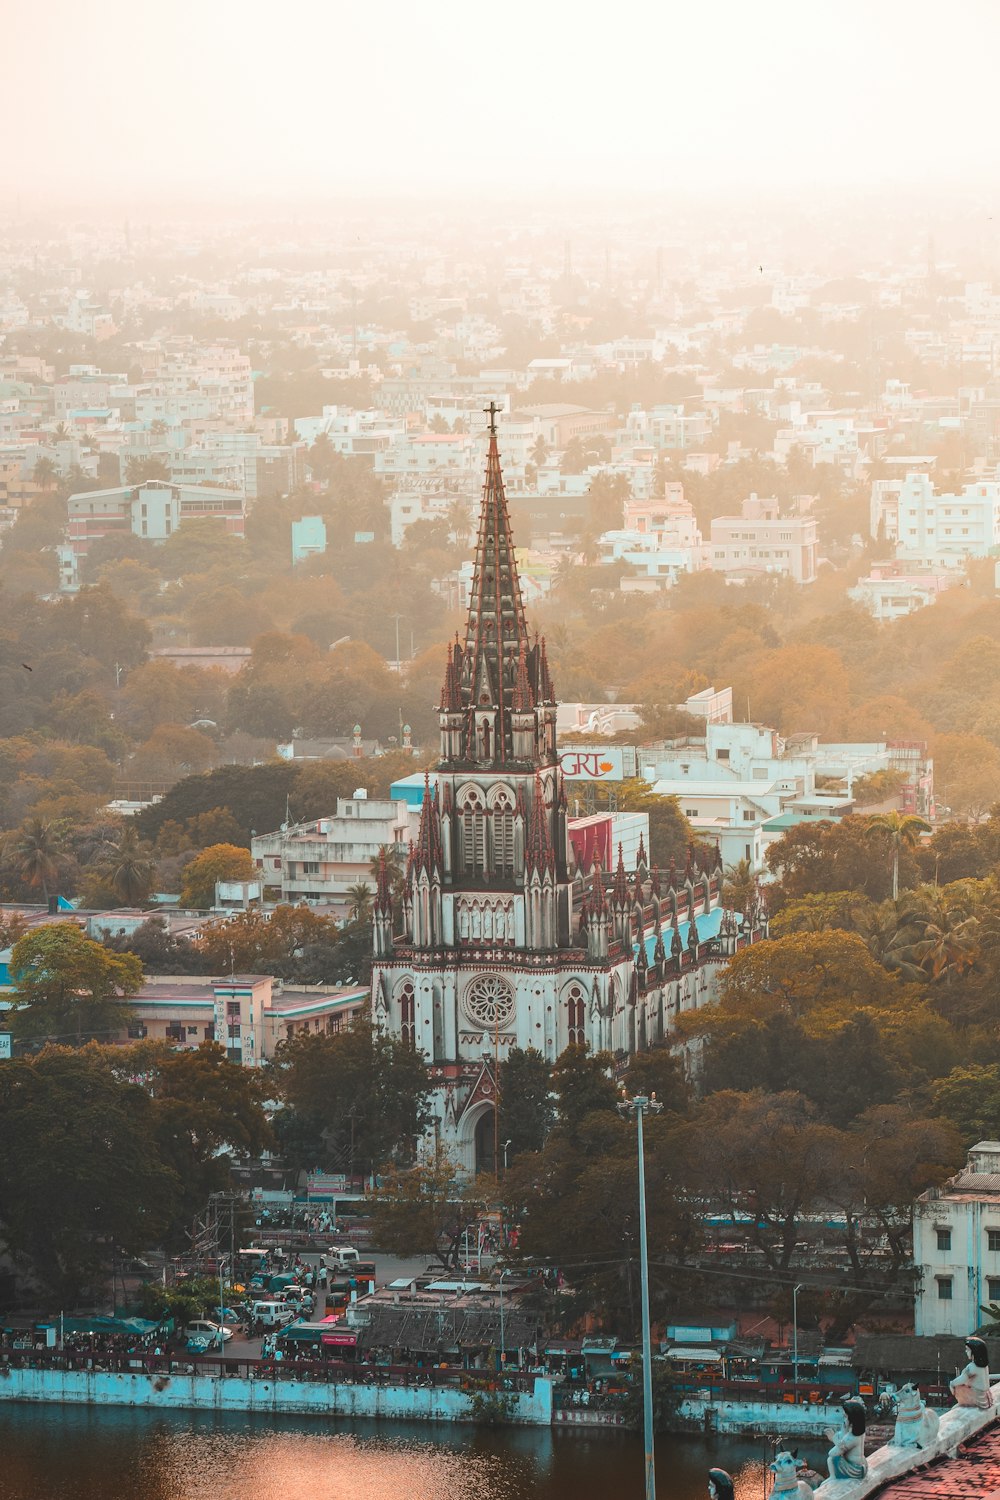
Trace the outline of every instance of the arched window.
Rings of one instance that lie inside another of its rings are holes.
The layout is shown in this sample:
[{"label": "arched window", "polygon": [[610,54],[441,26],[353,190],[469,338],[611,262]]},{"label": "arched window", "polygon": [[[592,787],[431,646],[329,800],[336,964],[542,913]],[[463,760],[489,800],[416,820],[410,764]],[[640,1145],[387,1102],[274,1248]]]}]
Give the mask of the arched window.
[{"label": "arched window", "polygon": [[415,1047],[415,999],[413,983],[407,980],[403,985],[399,995],[400,1017],[400,1036],[403,1043],[411,1049]]},{"label": "arched window", "polygon": [[514,876],[514,810],[512,800],[506,789],[501,789],[491,798],[492,814],[493,861],[494,874]]},{"label": "arched window", "polygon": [[585,1034],[585,1004],[583,995],[579,986],[574,984],[569,990],[568,999],[568,1045],[584,1045],[586,1039]]},{"label": "arched window", "polygon": [[486,874],[486,815],[482,794],[478,788],[472,786],[463,792],[460,803],[460,812],[463,850],[462,855],[465,872],[470,875]]}]

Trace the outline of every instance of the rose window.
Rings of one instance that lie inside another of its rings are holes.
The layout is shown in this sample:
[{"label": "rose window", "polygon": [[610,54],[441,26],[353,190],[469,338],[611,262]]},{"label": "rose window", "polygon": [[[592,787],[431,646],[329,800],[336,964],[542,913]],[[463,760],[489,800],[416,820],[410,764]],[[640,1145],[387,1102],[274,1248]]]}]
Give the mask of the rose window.
[{"label": "rose window", "polygon": [[505,1025],[512,1019],[514,1012],[514,999],[511,987],[507,981],[497,975],[482,975],[473,980],[465,994],[464,1007],[467,1016],[472,1023],[484,1029],[493,1029]]}]

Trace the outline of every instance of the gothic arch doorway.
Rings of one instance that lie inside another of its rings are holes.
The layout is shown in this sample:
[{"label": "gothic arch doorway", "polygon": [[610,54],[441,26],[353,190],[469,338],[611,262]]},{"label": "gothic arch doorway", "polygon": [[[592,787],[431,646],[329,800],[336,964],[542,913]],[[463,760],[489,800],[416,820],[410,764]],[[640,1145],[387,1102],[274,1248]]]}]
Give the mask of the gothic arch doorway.
[{"label": "gothic arch doorway", "polygon": [[496,1170],[495,1145],[495,1113],[493,1107],[489,1106],[483,1110],[476,1122],[474,1138],[475,1161],[474,1166],[476,1174],[483,1173],[495,1176]]},{"label": "gothic arch doorway", "polygon": [[495,1133],[493,1105],[485,1100],[477,1103],[463,1115],[459,1125],[458,1153],[463,1169],[472,1175],[482,1172],[494,1174],[494,1149]]}]

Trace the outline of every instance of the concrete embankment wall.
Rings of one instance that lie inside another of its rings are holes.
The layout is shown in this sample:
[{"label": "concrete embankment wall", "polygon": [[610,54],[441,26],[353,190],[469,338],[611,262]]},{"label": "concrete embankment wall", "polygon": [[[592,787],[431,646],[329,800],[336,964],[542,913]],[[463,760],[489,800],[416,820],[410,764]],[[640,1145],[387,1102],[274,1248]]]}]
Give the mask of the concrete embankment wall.
[{"label": "concrete embankment wall", "polygon": [[710,1401],[692,1399],[681,1403],[680,1415],[708,1433],[753,1435],[763,1433],[790,1437],[822,1435],[827,1428],[840,1428],[843,1412],[839,1403],[828,1406],[807,1406],[799,1404],[726,1401]]},{"label": "concrete embankment wall", "polygon": [[[470,1421],[469,1396],[453,1387],[391,1387],[360,1385],[174,1374],[114,1373],[16,1368],[0,1370],[0,1401],[27,1402],[269,1414],[304,1414],[427,1421]],[[515,1394],[512,1421],[523,1424],[550,1426],[552,1413],[551,1381],[538,1377],[531,1394]]]}]

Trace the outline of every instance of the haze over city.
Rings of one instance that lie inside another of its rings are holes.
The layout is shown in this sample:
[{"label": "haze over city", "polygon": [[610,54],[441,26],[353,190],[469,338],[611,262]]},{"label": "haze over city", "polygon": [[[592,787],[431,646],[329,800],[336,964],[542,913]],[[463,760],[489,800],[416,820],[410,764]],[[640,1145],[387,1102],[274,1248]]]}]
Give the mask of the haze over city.
[{"label": "haze over city", "polygon": [[931,0],[846,0],[679,3],[565,3],[476,6],[443,0],[428,6],[295,0],[277,10],[256,0],[137,5],[109,0],[92,9],[62,0],[41,8],[27,0],[8,0],[3,8],[8,150],[0,167],[0,186],[32,203],[73,202],[302,198],[317,207],[332,193],[472,196],[582,193],[774,192],[821,198],[835,190],[933,183],[992,190],[996,161],[992,97],[1000,15],[991,0],[959,0],[944,11]]},{"label": "haze over city", "polygon": [[31,4],[1,5],[6,148],[0,157],[0,1440],[3,1500],[275,1500],[603,1500],[610,1494],[690,1500],[928,1500],[1000,1465],[1000,964],[1000,229],[994,92],[1000,9],[992,3],[454,4]]}]

